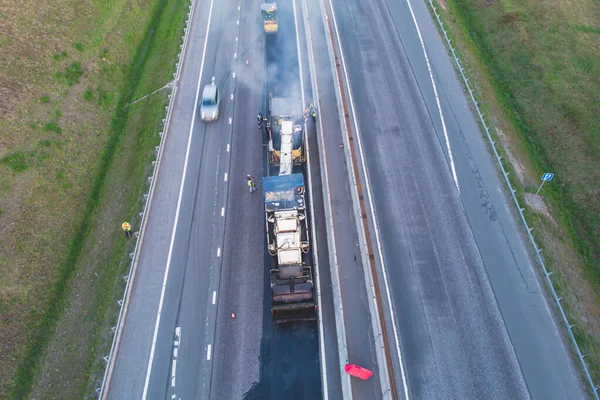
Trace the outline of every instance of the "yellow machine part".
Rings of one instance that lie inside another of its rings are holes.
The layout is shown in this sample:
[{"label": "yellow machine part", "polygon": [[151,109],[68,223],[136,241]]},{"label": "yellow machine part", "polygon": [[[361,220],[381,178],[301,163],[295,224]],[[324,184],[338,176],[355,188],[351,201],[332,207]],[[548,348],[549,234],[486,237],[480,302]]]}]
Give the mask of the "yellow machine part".
[{"label": "yellow machine part", "polygon": [[278,22],[276,21],[264,21],[264,29],[266,33],[276,33],[278,30]]}]

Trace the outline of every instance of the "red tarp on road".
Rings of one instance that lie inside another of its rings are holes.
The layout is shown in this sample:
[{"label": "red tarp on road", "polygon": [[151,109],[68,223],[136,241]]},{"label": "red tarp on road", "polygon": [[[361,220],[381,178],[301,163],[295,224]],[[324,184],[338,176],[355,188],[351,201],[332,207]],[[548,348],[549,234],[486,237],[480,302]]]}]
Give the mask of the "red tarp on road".
[{"label": "red tarp on road", "polygon": [[364,380],[366,380],[370,378],[373,374],[373,372],[369,370],[353,364],[346,364],[345,366],[345,370],[348,374]]}]

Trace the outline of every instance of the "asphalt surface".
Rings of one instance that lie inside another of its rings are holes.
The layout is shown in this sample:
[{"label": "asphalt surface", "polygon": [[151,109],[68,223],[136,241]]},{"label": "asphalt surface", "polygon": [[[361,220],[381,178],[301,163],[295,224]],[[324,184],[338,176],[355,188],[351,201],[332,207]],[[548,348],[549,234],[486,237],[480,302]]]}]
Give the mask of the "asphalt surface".
[{"label": "asphalt surface", "polygon": [[423,2],[411,1],[430,59],[446,122],[460,189],[460,194],[453,179],[440,116],[420,41],[406,1],[395,2],[356,0],[333,0],[358,119],[381,239],[383,258],[387,269],[410,398],[482,398],[515,399],[532,397],[538,399],[582,398],[583,394],[567,351],[559,336],[519,231],[502,191],[503,187],[445,50]]},{"label": "asphalt surface", "polygon": [[[292,2],[280,5],[282,30],[265,48],[259,0],[249,2],[201,0],[197,2],[172,117],[131,292],[109,390],[108,397],[117,399],[142,398],[148,370],[147,398],[272,398],[317,399],[322,397],[320,351],[327,355],[323,365],[340,366],[336,353],[326,350],[335,346],[336,338],[328,263],[314,264],[324,288],[321,298],[323,335],[321,347],[317,322],[280,326],[271,322],[268,276],[270,258],[266,252],[264,209],[261,190],[251,194],[246,187],[246,174],[259,177],[267,173],[264,139],[256,127],[256,113],[265,110],[266,91],[279,95],[291,85],[296,95],[300,95],[299,75]],[[192,126],[196,89],[210,83],[213,77],[221,92],[220,118],[214,123],[201,122],[197,113]],[[309,215],[315,224],[314,250],[318,247],[319,259],[327,260],[322,199],[317,195],[313,203],[315,215]],[[331,398],[339,398],[339,371],[327,374]],[[313,180],[317,193],[322,185],[318,176]],[[160,321],[156,337],[154,331],[159,308]],[[178,194],[185,174],[180,205]],[[311,169],[318,171],[318,156]],[[164,300],[160,302],[165,275]],[[314,129],[309,138],[315,144]],[[189,157],[185,163],[189,137]]]},{"label": "asphalt surface", "polygon": [[[321,378],[317,321],[279,325],[273,323],[270,312],[270,292],[268,272],[272,261],[266,250],[264,207],[259,183],[257,193],[249,194],[245,186],[231,187],[224,254],[221,290],[223,299],[219,305],[216,345],[211,397],[217,399],[230,398],[259,399],[271,398],[314,399],[321,398]],[[237,98],[239,107],[235,112],[231,175],[244,177],[248,173],[255,176],[266,176],[275,172],[267,165],[265,136],[256,127],[256,113],[261,112],[266,115],[266,93],[272,93],[275,97],[300,96],[300,87],[292,2],[278,2],[280,31],[275,35],[264,37],[260,15],[251,11],[260,7],[249,6],[240,23],[245,30],[241,35],[241,47],[251,38],[258,38],[255,43],[249,43],[245,46],[260,46],[264,53],[258,50],[250,53],[248,68],[239,69]],[[242,283],[237,278],[241,264],[252,278]],[[253,293],[259,301],[246,301],[240,291],[240,286],[248,293]],[[221,312],[222,305],[236,311],[236,319],[232,320],[227,312]],[[321,234],[317,236],[319,248],[325,248],[324,233],[321,228]],[[249,247],[239,252],[233,250],[241,240]],[[244,209],[241,198],[250,198],[250,204]],[[331,300],[323,309],[332,313]],[[336,337],[328,327],[330,341]],[[252,348],[250,354],[239,349]],[[252,171],[243,170],[252,165]]]},{"label": "asphalt surface", "polygon": [[[233,122],[234,132],[232,147],[231,177],[239,182],[232,181],[228,203],[225,243],[218,310],[214,368],[212,376],[211,399],[263,399],[268,398],[319,399],[321,392],[317,322],[277,325],[272,322],[270,311],[270,291],[268,274],[271,258],[266,251],[264,209],[260,178],[257,179],[257,192],[249,194],[244,177],[248,174],[257,177],[268,175],[264,136],[256,126],[256,113],[261,112],[266,116],[265,99],[268,92],[281,97],[291,87],[294,94],[299,95],[299,88],[293,15],[286,5],[278,3],[280,16],[280,30],[277,35],[265,38],[259,11],[260,1],[242,4],[240,51],[250,63],[237,69],[236,105]],[[232,320],[230,312],[236,312],[236,318]]]},{"label": "asphalt surface", "polygon": [[[194,107],[196,92],[202,61],[204,39],[209,13],[196,12],[192,21],[187,51],[179,83],[181,89],[176,99],[170,127],[163,152],[163,158],[158,175],[135,275],[131,283],[132,287],[108,393],[108,398],[115,399],[142,398],[148,367],[157,315],[176,213]],[[202,213],[198,206],[200,201],[196,195],[199,183],[206,179],[214,187],[218,169],[224,167],[215,162],[216,152],[207,152],[209,145],[216,149],[219,144],[219,130],[226,126],[222,121],[209,127],[196,120],[192,134],[186,180],[181,204],[169,273],[162,310],[160,330],[157,336],[152,374],[148,388],[149,398],[164,398],[170,387],[169,372],[174,344],[175,329],[179,320],[186,317],[177,311],[181,300],[184,277],[200,270],[205,272],[204,277],[193,277],[186,283],[186,287],[196,286],[196,292],[202,295],[194,301],[204,305],[197,310],[201,313],[197,320],[203,321],[206,317],[210,280],[206,278],[210,273],[214,252],[212,248],[212,222],[216,211],[215,202],[217,193],[201,193],[201,197],[209,196],[208,201],[210,205]],[[195,255],[188,252],[189,243],[196,244],[199,239],[192,240],[192,220],[202,222],[211,229],[204,232]],[[199,255],[206,255],[205,262],[188,269],[187,264],[199,259]],[[192,336],[186,337],[187,329],[182,329],[182,342],[192,346]],[[198,9],[209,9],[210,0],[197,1]],[[211,71],[207,68],[201,82],[210,82]],[[197,335],[206,343],[206,331],[200,330]],[[206,61],[212,59],[207,49]]]}]

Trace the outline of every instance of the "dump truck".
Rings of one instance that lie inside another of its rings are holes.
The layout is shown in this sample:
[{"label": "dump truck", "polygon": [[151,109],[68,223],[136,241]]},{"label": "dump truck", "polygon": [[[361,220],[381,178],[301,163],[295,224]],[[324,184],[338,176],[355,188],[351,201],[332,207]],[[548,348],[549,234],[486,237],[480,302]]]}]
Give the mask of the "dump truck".
[{"label": "dump truck", "polygon": [[269,163],[274,166],[280,166],[280,168],[287,168],[291,166],[281,166],[282,152],[291,152],[291,163],[294,165],[300,165],[305,162],[304,133],[302,128],[303,124],[302,107],[300,100],[295,97],[274,97],[270,93],[268,99],[267,128],[266,129],[268,141]]},{"label": "dump truck", "polygon": [[271,264],[269,273],[272,303],[271,307],[274,323],[284,323],[294,321],[306,321],[315,320],[317,308],[315,302],[312,267],[310,261],[310,242],[306,210],[304,177],[302,173],[289,174],[281,174],[263,178],[264,202],[265,207],[267,240],[268,251],[271,257]]},{"label": "dump truck", "polygon": [[261,14],[263,21],[264,26],[264,30],[266,34],[274,34],[278,32],[278,19],[277,4],[274,2],[270,3],[265,3],[261,4]]}]

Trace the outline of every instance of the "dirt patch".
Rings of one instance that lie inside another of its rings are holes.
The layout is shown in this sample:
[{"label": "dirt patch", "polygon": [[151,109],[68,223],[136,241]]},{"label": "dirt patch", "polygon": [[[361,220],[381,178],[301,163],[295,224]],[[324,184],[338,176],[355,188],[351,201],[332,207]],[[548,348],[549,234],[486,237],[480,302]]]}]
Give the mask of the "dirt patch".
[{"label": "dirt patch", "polygon": [[513,147],[510,139],[501,129],[496,126],[495,130],[498,136],[502,143],[505,153],[508,158],[510,164],[513,168],[516,175],[519,181],[520,185],[525,185],[527,182],[527,175],[525,167],[522,164],[515,156],[513,153]]},{"label": "dirt patch", "polygon": [[483,7],[486,8],[490,7],[498,3],[501,0],[483,0]]},{"label": "dirt patch", "polygon": [[555,227],[559,226],[550,213],[542,197],[531,193],[526,193],[524,196],[526,204],[529,207],[535,212],[542,215],[550,221]]},{"label": "dirt patch", "polygon": [[448,10],[447,0],[438,0],[437,2],[443,10],[447,12]]}]

